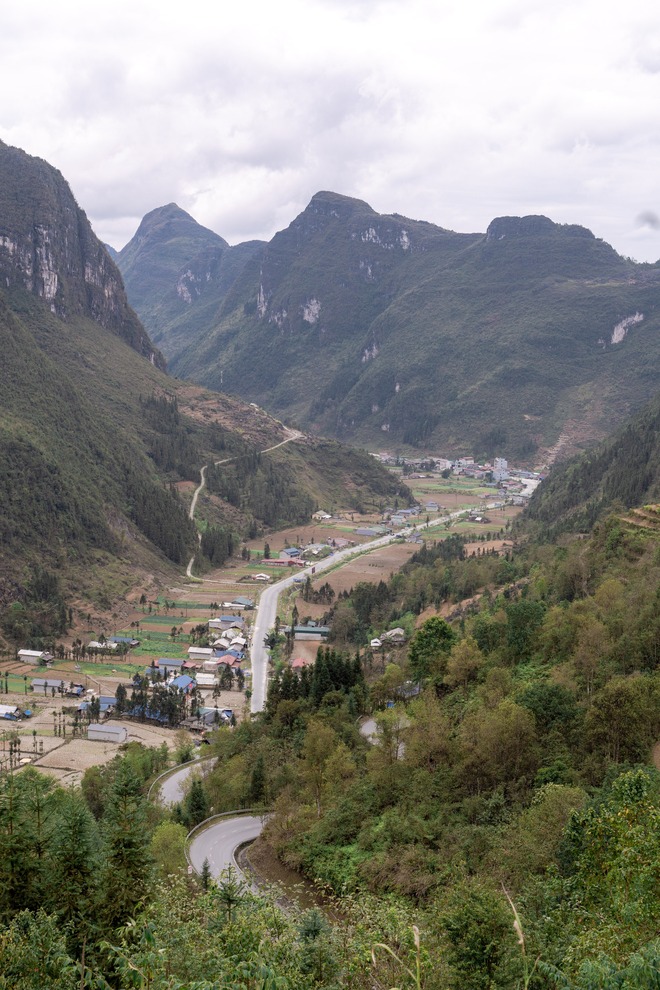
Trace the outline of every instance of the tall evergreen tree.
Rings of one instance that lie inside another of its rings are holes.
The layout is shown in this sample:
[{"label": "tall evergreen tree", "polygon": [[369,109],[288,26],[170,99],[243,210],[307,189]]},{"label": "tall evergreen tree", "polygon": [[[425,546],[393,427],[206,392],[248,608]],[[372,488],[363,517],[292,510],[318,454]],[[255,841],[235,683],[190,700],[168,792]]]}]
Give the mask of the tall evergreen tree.
[{"label": "tall evergreen tree", "polygon": [[67,924],[71,934],[69,950],[78,954],[84,942],[88,941],[93,929],[94,911],[97,893],[99,839],[95,820],[79,793],[71,790],[64,797],[60,806],[60,815],[54,831],[52,846],[52,884],[48,901],[51,909],[63,923]]},{"label": "tall evergreen tree", "polygon": [[141,793],[139,778],[127,760],[122,760],[118,765],[103,819],[103,826],[105,845],[104,856],[105,860],[102,872],[101,914],[104,922],[108,928],[115,928],[130,918],[146,894],[150,870],[149,837],[146,825],[146,801]]}]

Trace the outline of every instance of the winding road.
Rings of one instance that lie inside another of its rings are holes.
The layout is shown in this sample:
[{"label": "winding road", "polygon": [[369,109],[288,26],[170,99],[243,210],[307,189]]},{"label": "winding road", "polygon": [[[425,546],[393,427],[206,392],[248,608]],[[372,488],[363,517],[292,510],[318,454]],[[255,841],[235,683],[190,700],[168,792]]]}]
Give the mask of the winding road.
[{"label": "winding road", "polygon": [[[262,816],[230,813],[230,816],[216,816],[216,820],[210,819],[210,823],[191,833],[188,855],[191,866],[199,875],[202,871],[204,861],[208,860],[212,876],[216,879],[229,868],[236,870],[242,879],[246,879],[235,859],[237,847],[256,839],[262,830],[264,820]],[[183,764],[170,773],[155,780],[148,794],[162,806],[168,807],[182,800],[185,796],[186,786],[192,774],[200,767],[205,774],[217,763],[215,757]]]},{"label": "winding road", "polygon": [[171,806],[183,800],[186,794],[188,782],[192,774],[200,768],[202,777],[208,773],[216,763],[215,758],[208,757],[203,759],[197,760],[183,764],[177,769],[170,773],[165,773],[155,780],[149,791],[149,796],[152,796],[152,791],[158,790],[158,799],[160,804],[164,806]]},{"label": "winding road", "polygon": [[246,879],[236,861],[235,854],[237,848],[256,839],[262,830],[264,822],[264,817],[246,814],[219,820],[203,828],[190,840],[189,857],[192,867],[199,875],[202,871],[204,861],[208,860],[212,876],[217,879],[222,873],[230,868],[238,872],[242,879]]},{"label": "winding road", "polygon": [[[206,473],[209,465],[204,465],[200,470],[200,483],[195,490],[189,511],[189,519],[193,522],[199,496],[206,484]],[[284,440],[259,452],[262,454],[268,453],[290,442],[303,438],[304,434],[291,428],[285,427],[287,435]],[[195,577],[192,573],[192,568],[194,564],[195,556],[193,556],[188,563],[186,570],[186,576],[191,579]],[[228,463],[236,459],[235,457],[230,457],[213,462],[215,467]],[[201,543],[201,532],[197,537]]]}]

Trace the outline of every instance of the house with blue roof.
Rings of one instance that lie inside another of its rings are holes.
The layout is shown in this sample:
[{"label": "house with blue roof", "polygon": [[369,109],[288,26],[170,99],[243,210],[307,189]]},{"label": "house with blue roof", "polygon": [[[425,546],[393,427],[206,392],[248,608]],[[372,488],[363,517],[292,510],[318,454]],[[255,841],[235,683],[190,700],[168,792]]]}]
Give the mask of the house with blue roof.
[{"label": "house with blue roof", "polygon": [[183,691],[187,694],[191,692],[195,688],[196,684],[194,679],[188,675],[183,674],[176,677],[169,682],[169,686]]}]

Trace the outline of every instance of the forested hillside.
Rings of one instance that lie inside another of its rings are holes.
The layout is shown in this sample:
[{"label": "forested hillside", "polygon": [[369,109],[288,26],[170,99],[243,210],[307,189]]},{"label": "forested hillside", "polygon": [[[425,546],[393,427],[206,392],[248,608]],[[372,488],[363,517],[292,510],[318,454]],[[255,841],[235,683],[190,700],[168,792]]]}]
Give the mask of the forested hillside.
[{"label": "forested hillside", "polygon": [[[173,278],[157,279],[154,259],[168,262],[172,241],[150,230],[148,260],[141,262],[139,235],[125,248],[130,297],[151,328],[176,373],[255,401],[281,417],[292,417],[306,429],[352,441],[472,453],[479,458],[499,454],[528,459],[567,455],[604,436],[655,393],[660,344],[659,323],[660,267],[626,260],[582,226],[557,224],[542,216],[496,218],[485,233],[462,234],[397,215],[380,216],[364,202],[321,191],[291,224],[258,250],[230,282],[210,274],[190,298],[179,297],[175,336],[171,314],[155,315],[161,299],[173,295]],[[204,243],[201,234],[189,250],[191,260]],[[181,273],[189,271],[181,255],[177,262]]]},{"label": "forested hillside", "polygon": [[[422,986],[466,988],[531,985],[576,987],[655,986],[633,975],[658,956],[657,931],[660,856],[654,836],[660,810],[660,776],[653,765],[653,750],[660,739],[660,544],[657,531],[627,525],[615,517],[600,525],[591,538],[564,549],[530,546],[507,559],[486,555],[461,559],[456,538],[451,554],[429,546],[367,604],[369,586],[358,586],[345,602],[364,618],[360,642],[426,605],[417,592],[425,587],[425,601],[460,599],[468,583],[487,590],[476,609],[450,624],[435,615],[422,622],[407,648],[342,653],[341,644],[321,651],[313,668],[297,673],[283,667],[271,690],[265,719],[218,741],[221,763],[204,784],[215,809],[260,801],[276,808],[264,837],[272,853],[303,874],[358,898],[368,893],[408,906],[409,916],[419,925],[425,956]],[[374,708],[379,737],[371,746],[357,732],[356,715]],[[387,709],[409,678],[422,686],[418,696]],[[516,906],[525,935],[524,956],[517,945],[509,896]]]},{"label": "forested hillside", "polygon": [[526,518],[538,532],[548,537],[566,530],[588,531],[601,514],[616,503],[629,508],[660,499],[660,393],[642,411],[612,436],[584,455],[554,470],[531,499]]}]

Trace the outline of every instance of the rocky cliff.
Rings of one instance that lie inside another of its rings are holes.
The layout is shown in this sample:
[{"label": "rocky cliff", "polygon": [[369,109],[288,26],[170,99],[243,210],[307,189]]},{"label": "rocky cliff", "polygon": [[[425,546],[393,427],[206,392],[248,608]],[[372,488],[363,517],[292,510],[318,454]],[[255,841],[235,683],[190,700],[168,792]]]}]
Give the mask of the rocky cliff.
[{"label": "rocky cliff", "polygon": [[0,286],[10,293],[24,290],[45,301],[53,314],[66,322],[80,316],[88,317],[129,343],[134,349],[160,367],[164,367],[164,358],[154,347],[136,315],[128,303],[120,272],[103,245],[95,235],[84,212],[78,206],[68,185],[60,173],[46,162],[0,142]]}]

